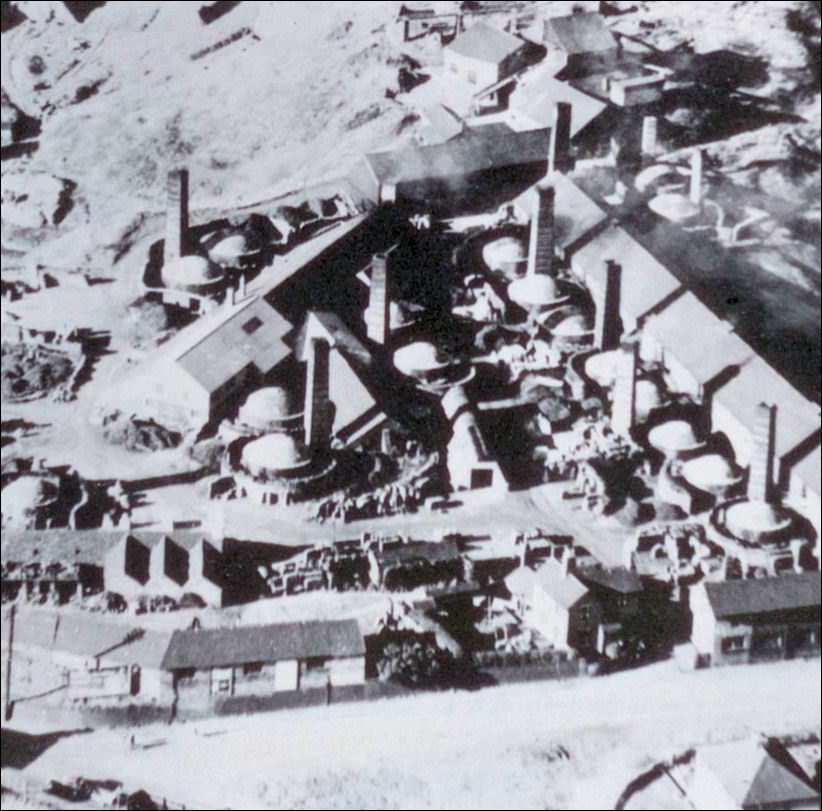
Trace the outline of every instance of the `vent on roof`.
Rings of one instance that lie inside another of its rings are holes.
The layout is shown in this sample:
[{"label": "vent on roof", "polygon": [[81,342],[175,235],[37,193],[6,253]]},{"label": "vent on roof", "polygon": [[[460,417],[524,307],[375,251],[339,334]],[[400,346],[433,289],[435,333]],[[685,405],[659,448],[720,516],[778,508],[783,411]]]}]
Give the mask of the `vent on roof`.
[{"label": "vent on roof", "polygon": [[248,335],[252,334],[261,327],[263,323],[261,319],[255,316],[243,325],[242,328]]}]

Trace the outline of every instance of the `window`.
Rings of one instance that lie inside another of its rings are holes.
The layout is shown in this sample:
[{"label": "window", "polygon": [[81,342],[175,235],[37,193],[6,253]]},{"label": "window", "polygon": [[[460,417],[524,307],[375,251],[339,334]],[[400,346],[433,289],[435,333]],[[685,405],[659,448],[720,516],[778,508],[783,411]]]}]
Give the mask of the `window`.
[{"label": "window", "polygon": [[321,670],[326,668],[329,660],[324,657],[310,657],[305,660],[305,668],[307,672]]},{"label": "window", "polygon": [[262,662],[251,662],[243,665],[243,675],[247,676],[250,675],[259,674],[262,670]]},{"label": "window", "polygon": [[256,331],[261,327],[263,323],[261,319],[255,316],[253,317],[242,326],[242,328],[248,335],[252,334]]},{"label": "window", "polygon": [[623,608],[627,608],[630,604],[630,598],[626,595],[620,595],[617,599],[617,603],[618,607]]},{"label": "window", "polygon": [[581,624],[587,624],[591,619],[591,606],[585,605],[580,607],[578,615],[578,619]]},{"label": "window", "polygon": [[745,640],[745,636],[741,635],[725,637],[722,641],[722,645],[721,645],[723,653],[728,653],[742,651],[746,649]]},{"label": "window", "polygon": [[230,679],[219,679],[217,687],[218,692],[230,692]]}]

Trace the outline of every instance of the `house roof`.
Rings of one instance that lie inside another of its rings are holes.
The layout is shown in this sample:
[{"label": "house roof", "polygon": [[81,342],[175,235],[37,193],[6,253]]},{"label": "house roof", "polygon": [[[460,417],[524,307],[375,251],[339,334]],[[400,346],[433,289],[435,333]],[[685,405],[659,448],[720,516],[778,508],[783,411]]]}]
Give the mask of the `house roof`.
[{"label": "house roof", "polygon": [[549,66],[542,66],[525,75],[511,95],[509,102],[509,109],[516,113],[523,115],[538,125],[546,127],[551,126],[554,105],[561,102],[571,104],[571,127],[570,134],[572,138],[605,110],[608,106],[605,102],[577,89],[570,84],[554,78]]},{"label": "house roof", "polygon": [[822,479],[822,448],[820,444],[816,444],[812,451],[806,455],[793,466],[792,471],[803,483],[803,484],[819,497],[821,486],[820,479]]},{"label": "house roof", "polygon": [[805,398],[758,355],[743,363],[738,373],[714,393],[713,400],[721,405],[753,433],[756,427],[758,406],[763,402],[776,406],[775,444],[777,457],[781,458],[820,430],[820,406]]},{"label": "house roof", "polygon": [[574,574],[580,581],[589,586],[594,584],[622,594],[638,593],[643,591],[643,584],[638,574],[623,567],[608,569],[596,567],[584,567],[578,569]]},{"label": "house roof", "polygon": [[576,54],[607,51],[616,48],[616,41],[614,36],[606,26],[601,15],[595,12],[589,12],[549,18],[544,21],[543,32],[543,40],[570,54]]},{"label": "house roof", "polygon": [[201,317],[197,322],[181,332],[167,344],[164,355],[170,358],[208,392],[213,392],[249,365],[253,365],[263,374],[268,373],[292,351],[282,340],[292,329],[291,324],[278,312],[261,298],[251,297],[234,306],[224,305]]},{"label": "house roof", "polygon": [[540,588],[556,603],[564,608],[570,608],[590,592],[587,587],[571,572],[566,576],[556,564],[549,562],[536,570],[535,584]]},{"label": "house roof", "polygon": [[170,634],[144,629],[129,623],[117,622],[89,612],[21,610],[15,616],[14,639],[16,645],[39,648],[53,653],[63,653],[91,659],[101,655],[107,660],[118,663],[139,664],[144,667],[159,667],[167,647]]},{"label": "house roof", "polygon": [[729,367],[743,363],[755,354],[753,349],[732,331],[731,325],[721,320],[689,290],[677,298],[659,313],[651,316],[642,328],[655,337],[668,353],[674,356],[701,385],[706,384]]},{"label": "house roof", "polygon": [[812,572],[788,573],[778,577],[768,577],[759,579],[733,580],[704,584],[705,591],[715,617],[721,618],[795,609],[820,607],[820,571]]},{"label": "house roof", "polygon": [[386,152],[372,153],[366,156],[366,160],[380,183],[397,183],[469,175],[484,171],[547,161],[550,139],[550,129],[546,128],[521,132],[515,132],[509,129],[480,127],[469,129],[461,135],[445,143],[426,146],[410,146]]},{"label": "house roof", "polygon": [[771,755],[757,738],[748,739],[699,748],[698,759],[720,780],[728,794],[740,808],[764,808],[787,807],[798,801],[818,801],[819,795],[815,790]]},{"label": "house roof", "polygon": [[524,41],[510,34],[481,21],[474,24],[447,46],[446,49],[458,54],[475,60],[498,64],[508,57],[524,47]]},{"label": "house roof", "polygon": [[366,652],[362,634],[356,620],[339,620],[200,630],[175,631],[161,666],[167,670],[229,666],[255,662],[269,663],[282,660],[315,657],[334,657],[361,656]]},{"label": "house roof", "polygon": [[[572,259],[572,268],[596,297],[604,295],[606,283],[606,261],[613,260],[622,267],[620,298],[620,311],[623,321],[637,322],[661,304],[681,287],[679,280],[657,259],[621,227],[612,225],[602,231],[576,253]],[[630,323],[625,329],[630,330]]]},{"label": "house roof", "polygon": [[425,108],[422,112],[425,123],[419,130],[418,136],[423,143],[430,144],[444,143],[459,135],[463,130],[463,123],[460,117],[443,105],[436,104]]},{"label": "house roof", "polygon": [[452,541],[408,543],[385,549],[377,555],[382,565],[394,565],[421,559],[431,563],[460,559],[461,554],[456,543]]},{"label": "house roof", "polygon": [[559,171],[542,178],[539,183],[525,191],[513,201],[530,214],[533,210],[533,201],[536,194],[536,185],[543,184],[553,185],[555,192],[555,238],[558,245],[563,251],[573,252],[584,238],[607,223],[608,218],[605,212],[568,176]]}]

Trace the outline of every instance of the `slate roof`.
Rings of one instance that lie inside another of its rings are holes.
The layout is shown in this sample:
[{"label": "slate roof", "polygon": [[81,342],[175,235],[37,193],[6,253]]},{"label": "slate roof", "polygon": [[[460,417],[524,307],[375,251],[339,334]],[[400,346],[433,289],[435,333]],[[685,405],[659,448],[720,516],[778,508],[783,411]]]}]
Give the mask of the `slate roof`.
[{"label": "slate roof", "polygon": [[720,781],[729,795],[740,808],[768,808],[793,807],[798,802],[818,802],[819,794],[811,787],[774,758],[757,739],[747,739],[698,749],[698,758]]},{"label": "slate roof", "polygon": [[554,602],[564,608],[570,608],[589,593],[588,589],[572,572],[566,577],[557,565],[549,563],[536,570],[535,582]]},{"label": "slate roof", "polygon": [[714,614],[718,619],[722,618],[796,609],[820,607],[820,571],[813,572],[788,573],[778,577],[768,577],[759,579],[735,580],[704,584],[705,591]]},{"label": "slate roof", "polygon": [[386,566],[422,559],[432,563],[459,559],[461,555],[455,541],[444,541],[439,543],[432,542],[416,543],[409,543],[389,548],[378,554],[379,561]]},{"label": "slate roof", "polygon": [[776,454],[780,459],[814,434],[820,434],[820,406],[808,400],[795,389],[777,371],[758,356],[754,356],[742,365],[739,372],[714,393],[713,401],[723,406],[753,433],[757,422],[757,408],[762,401],[777,406],[775,432]]},{"label": "slate roof", "polygon": [[208,392],[214,392],[242,370],[251,364],[262,374],[268,373],[292,351],[282,340],[293,327],[283,316],[261,298],[252,297],[233,307],[218,307],[169,342],[168,351],[178,365]]},{"label": "slate roof", "polygon": [[166,670],[193,668],[225,667],[257,662],[268,663],[284,660],[317,657],[347,657],[365,655],[365,643],[356,620],[339,620],[200,630],[175,631],[161,665]]},{"label": "slate roof", "polygon": [[550,129],[546,128],[521,132],[497,127],[491,131],[486,128],[473,128],[446,143],[423,146],[411,146],[386,152],[372,153],[366,156],[366,160],[380,183],[392,183],[409,182],[468,175],[484,171],[547,161],[550,139]]},{"label": "slate roof", "polygon": [[720,319],[691,292],[685,292],[658,314],[651,316],[645,324],[643,329],[653,335],[665,349],[679,361],[702,386],[712,380],[730,366],[739,365],[754,356],[754,350],[732,331],[732,327]]},{"label": "slate roof", "polygon": [[447,46],[448,50],[471,59],[498,64],[524,46],[525,42],[511,34],[480,21],[474,24]]},{"label": "slate roof", "polygon": [[603,112],[609,106],[604,102],[574,87],[570,84],[554,78],[548,66],[543,66],[526,75],[512,94],[508,106],[514,113],[518,112],[527,117],[536,124],[548,127],[552,122],[554,104],[562,102],[571,104],[571,127],[570,134],[572,138]]},{"label": "slate roof", "polygon": [[544,21],[543,34],[543,40],[570,54],[575,54],[607,51],[616,48],[616,41],[614,36],[605,25],[602,16],[595,12],[589,12],[549,18]]},{"label": "slate roof", "polygon": [[792,473],[795,473],[805,486],[819,497],[822,486],[822,447],[818,443],[813,450],[796,463],[792,469]]},{"label": "slate roof", "polygon": [[[620,302],[620,312],[624,322],[637,322],[675,293],[681,286],[679,280],[657,259],[621,227],[613,225],[602,231],[575,254],[572,259],[572,267],[574,271],[596,296],[603,295],[606,283],[606,260],[613,260],[622,267]],[[633,329],[633,323],[627,323],[626,330]]]}]

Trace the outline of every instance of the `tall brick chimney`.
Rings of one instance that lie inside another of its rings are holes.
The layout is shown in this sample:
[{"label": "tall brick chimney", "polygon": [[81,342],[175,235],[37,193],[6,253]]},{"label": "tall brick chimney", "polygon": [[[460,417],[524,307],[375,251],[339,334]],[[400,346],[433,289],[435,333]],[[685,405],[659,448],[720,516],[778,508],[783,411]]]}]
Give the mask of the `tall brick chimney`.
[{"label": "tall brick chimney", "polygon": [[330,445],[331,427],[329,393],[329,380],[330,348],[328,342],[321,338],[311,338],[308,351],[305,390],[304,421],[305,445],[314,450],[324,450]]},{"label": "tall brick chimney", "polygon": [[775,422],[776,406],[771,406],[761,402],[757,407],[757,412],[754,430],[753,447],[750,462],[747,495],[750,500],[770,501],[772,496],[772,479],[775,450]]},{"label": "tall brick chimney", "polygon": [[390,301],[388,293],[388,282],[387,253],[374,254],[372,265],[368,307],[366,311],[366,325],[368,338],[382,345],[388,344],[390,328]]},{"label": "tall brick chimney", "polygon": [[702,196],[702,188],[703,156],[702,149],[698,148],[693,153],[691,157],[690,194],[690,199],[693,204],[697,206],[701,206]]},{"label": "tall brick chimney", "polygon": [[638,345],[634,343],[625,348],[625,354],[619,359],[613,393],[613,400],[611,418],[611,425],[614,431],[624,436],[629,436],[635,421],[636,381],[636,373]]},{"label": "tall brick chimney", "polygon": [[565,172],[571,168],[570,153],[571,125],[572,105],[565,102],[556,102],[553,109],[548,166],[549,175],[555,171]]},{"label": "tall brick chimney", "polygon": [[540,183],[537,187],[537,192],[531,222],[528,265],[528,274],[541,274],[552,275],[553,271],[555,235],[555,221],[554,217],[555,199],[555,191],[553,186]]},{"label": "tall brick chimney", "polygon": [[166,229],[164,249],[164,264],[187,254],[187,238],[189,214],[189,178],[188,171],[183,168],[170,171],[167,176],[167,206]]},{"label": "tall brick chimney", "polygon": [[595,302],[596,309],[595,316],[594,338],[596,346],[603,351],[614,349],[618,346],[621,332],[620,325],[620,304],[622,267],[613,260],[606,261],[605,288],[600,300]]},{"label": "tall brick chimney", "polygon": [[643,156],[651,156],[656,153],[657,141],[657,132],[658,122],[656,116],[649,115],[643,117],[642,122],[641,147],[641,152]]}]

